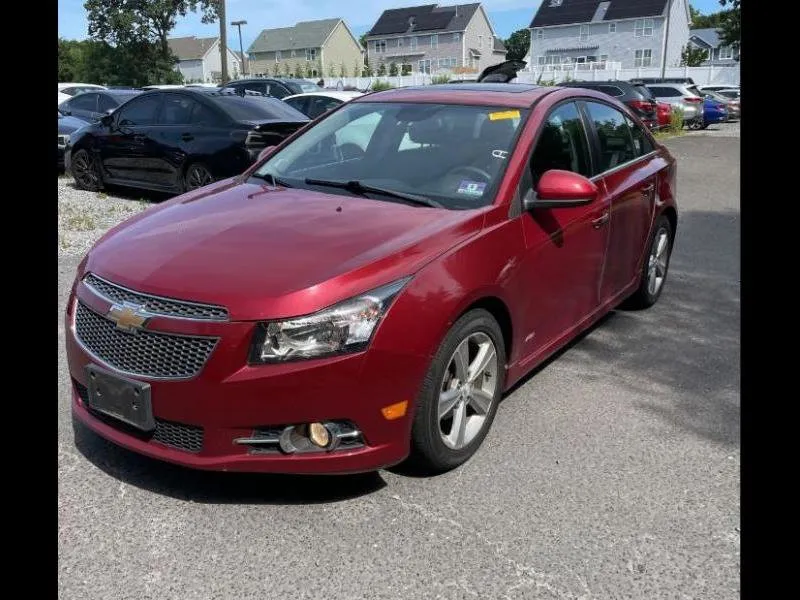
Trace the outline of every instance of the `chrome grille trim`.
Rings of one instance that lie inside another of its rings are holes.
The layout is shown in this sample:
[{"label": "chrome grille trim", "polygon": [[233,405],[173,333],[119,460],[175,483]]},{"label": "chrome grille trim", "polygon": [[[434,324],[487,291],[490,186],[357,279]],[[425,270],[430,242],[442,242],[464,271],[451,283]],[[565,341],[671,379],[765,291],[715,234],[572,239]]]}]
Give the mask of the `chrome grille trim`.
[{"label": "chrome grille trim", "polygon": [[93,293],[111,303],[131,302],[142,306],[144,310],[153,315],[164,316],[179,319],[199,321],[229,321],[229,313],[225,307],[163,297],[135,291],[120,285],[106,280],[90,272],[84,277],[83,282]]},{"label": "chrome grille trim", "polygon": [[73,329],[77,342],[93,359],[122,374],[153,379],[178,380],[193,378],[201,371],[215,348],[219,338],[157,332],[144,329],[133,334],[120,331],[114,322],[96,312],[79,300],[75,304]]}]

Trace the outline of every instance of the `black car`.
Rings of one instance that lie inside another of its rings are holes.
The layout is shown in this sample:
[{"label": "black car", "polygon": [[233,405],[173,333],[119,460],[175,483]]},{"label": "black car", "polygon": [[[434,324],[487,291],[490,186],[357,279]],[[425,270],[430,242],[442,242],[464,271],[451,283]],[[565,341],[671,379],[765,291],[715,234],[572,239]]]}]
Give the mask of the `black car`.
[{"label": "black car", "polygon": [[310,92],[316,92],[322,89],[315,84],[302,80],[295,79],[271,78],[253,78],[251,79],[245,79],[233,80],[225,84],[220,85],[221,88],[229,88],[241,93],[244,89],[260,93],[266,96],[270,96],[281,99],[287,96]]},{"label": "black car", "polygon": [[648,88],[644,84],[625,81],[610,80],[608,81],[573,81],[558,83],[558,87],[577,87],[599,91],[614,97],[631,108],[638,117],[651,129],[658,129],[657,102]]},{"label": "black car", "polygon": [[85,121],[72,117],[66,116],[58,109],[58,144],[57,161],[59,170],[64,169],[64,154],[70,135],[75,131],[86,125]]},{"label": "black car", "polygon": [[59,110],[66,115],[80,119],[88,123],[95,121],[114,110],[142,92],[135,90],[120,90],[110,89],[108,90],[83,92],[64,102],[59,105]]},{"label": "black car", "polygon": [[144,92],[98,122],[88,125],[72,136],[66,152],[66,166],[81,189],[97,190],[107,183],[160,191],[181,193],[241,173],[251,165],[265,147],[275,145],[310,121],[307,117],[278,99],[258,96],[241,96],[229,90],[214,88],[182,88]]}]

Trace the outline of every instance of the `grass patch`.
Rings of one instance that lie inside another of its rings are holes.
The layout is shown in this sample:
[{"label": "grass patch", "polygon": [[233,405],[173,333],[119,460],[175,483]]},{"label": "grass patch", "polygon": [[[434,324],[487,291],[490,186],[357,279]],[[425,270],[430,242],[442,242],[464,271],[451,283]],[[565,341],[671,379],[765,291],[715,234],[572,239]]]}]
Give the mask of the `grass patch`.
[{"label": "grass patch", "polygon": [[85,213],[69,214],[65,219],[65,223],[68,229],[74,231],[90,231],[97,228],[97,223],[92,215]]},{"label": "grass patch", "polygon": [[390,89],[394,89],[394,86],[388,82],[382,81],[374,81],[370,89],[374,92],[382,91]]}]

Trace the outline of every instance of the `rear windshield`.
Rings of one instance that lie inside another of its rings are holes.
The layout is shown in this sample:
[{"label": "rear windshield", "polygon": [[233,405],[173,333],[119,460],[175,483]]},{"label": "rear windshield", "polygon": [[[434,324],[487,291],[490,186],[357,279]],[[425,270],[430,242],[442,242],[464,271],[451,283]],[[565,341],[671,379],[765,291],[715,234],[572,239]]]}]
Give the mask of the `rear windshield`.
[{"label": "rear windshield", "polygon": [[216,96],[210,95],[209,99],[222,109],[234,120],[246,121],[271,119],[293,121],[308,121],[308,117],[284,102],[275,98],[254,96],[241,97],[236,95],[224,96]]},{"label": "rear windshield", "polygon": [[653,100],[654,97],[649,88],[644,85],[633,85],[634,89],[638,92],[642,94],[646,99]]},{"label": "rear windshield", "polygon": [[302,89],[302,92],[316,92],[320,90],[319,86],[318,86],[314,84],[306,83],[301,83],[303,84],[299,84],[301,89]]},{"label": "rear windshield", "polygon": [[691,85],[687,85],[686,88],[688,92],[697,96],[701,96],[702,97],[703,95],[699,90],[697,87]]}]

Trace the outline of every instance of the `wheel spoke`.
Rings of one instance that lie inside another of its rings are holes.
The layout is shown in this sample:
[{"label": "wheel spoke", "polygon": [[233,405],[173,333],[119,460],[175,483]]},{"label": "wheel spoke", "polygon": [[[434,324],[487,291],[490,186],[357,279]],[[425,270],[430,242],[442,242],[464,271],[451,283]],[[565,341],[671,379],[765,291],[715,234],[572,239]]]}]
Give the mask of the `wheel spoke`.
[{"label": "wheel spoke", "polygon": [[662,233],[659,238],[657,248],[655,253],[656,257],[660,259],[664,254],[666,248],[668,236],[664,233]]},{"label": "wheel spoke", "polygon": [[469,366],[468,373],[468,381],[473,382],[480,376],[482,376],[484,372],[492,363],[496,356],[494,346],[489,340],[479,346],[478,352],[475,358]]},{"label": "wheel spoke", "polygon": [[465,339],[457,348],[454,354],[453,359],[455,366],[456,374],[456,378],[462,382],[466,381],[468,376],[469,362],[469,340]]},{"label": "wheel spoke", "polygon": [[440,393],[438,409],[438,418],[440,420],[453,410],[454,407],[457,403],[460,397],[460,391],[457,389],[450,389]]},{"label": "wheel spoke", "polygon": [[475,409],[478,414],[482,415],[486,415],[489,411],[493,398],[489,393],[479,388],[473,388],[469,400],[470,405]]},{"label": "wheel spoke", "polygon": [[464,443],[467,422],[466,407],[466,403],[459,401],[453,413],[453,419],[450,433],[448,436],[451,445],[456,448],[460,448]]},{"label": "wheel spoke", "polygon": [[655,267],[652,267],[648,274],[648,293],[651,295],[655,293],[656,287],[656,274]]}]

